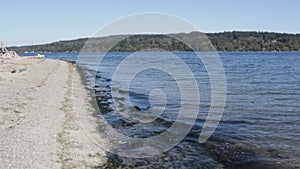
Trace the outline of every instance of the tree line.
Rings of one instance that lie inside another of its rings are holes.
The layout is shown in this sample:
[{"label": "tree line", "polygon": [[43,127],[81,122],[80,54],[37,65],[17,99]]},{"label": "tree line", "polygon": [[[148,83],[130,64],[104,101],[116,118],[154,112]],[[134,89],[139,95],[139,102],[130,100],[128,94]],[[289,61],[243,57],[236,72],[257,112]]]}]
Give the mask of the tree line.
[{"label": "tree line", "polygon": [[150,35],[116,35],[104,37],[92,38],[83,38],[74,40],[62,41],[47,44],[16,47],[9,47],[9,50],[13,50],[19,53],[28,52],[99,52],[104,51],[127,52],[154,50],[163,51],[211,51],[215,50],[220,51],[300,51],[300,34],[273,33],[271,32],[246,32],[232,31],[234,32],[208,33],[204,34],[199,32],[183,33],[163,35],[162,34]]}]

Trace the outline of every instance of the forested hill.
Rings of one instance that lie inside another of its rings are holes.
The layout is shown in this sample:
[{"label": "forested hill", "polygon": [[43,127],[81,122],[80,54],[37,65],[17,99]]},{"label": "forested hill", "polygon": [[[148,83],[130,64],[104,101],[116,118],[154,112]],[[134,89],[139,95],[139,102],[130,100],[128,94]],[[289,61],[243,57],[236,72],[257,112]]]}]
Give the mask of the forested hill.
[{"label": "forested hill", "polygon": [[[75,39],[77,40],[62,41],[41,45],[26,46],[20,47],[10,47],[9,50],[14,50],[19,53],[26,52],[77,52],[81,51],[86,52],[113,51],[137,51],[154,48],[166,51],[190,51],[192,49],[185,45],[181,40],[190,44],[194,44],[193,50],[201,51],[210,51],[214,48],[205,42],[199,41],[199,37],[203,37],[201,33],[197,32],[192,32],[188,34],[184,33],[165,35],[135,35],[131,36],[125,35],[117,35],[105,37],[93,38],[90,39],[88,44],[82,51],[82,48],[89,38]],[[216,50],[221,51],[300,51],[300,34],[288,34],[264,32],[238,32],[211,33],[206,34],[209,39]],[[112,44],[119,41],[121,41],[115,45],[111,48]],[[177,38],[177,39],[169,37],[171,36]]]}]

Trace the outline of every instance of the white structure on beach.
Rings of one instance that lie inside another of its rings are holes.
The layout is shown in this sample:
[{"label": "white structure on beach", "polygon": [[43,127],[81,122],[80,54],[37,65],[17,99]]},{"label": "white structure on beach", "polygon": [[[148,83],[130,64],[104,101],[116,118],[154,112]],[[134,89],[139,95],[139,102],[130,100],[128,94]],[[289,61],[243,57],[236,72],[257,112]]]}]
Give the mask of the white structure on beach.
[{"label": "white structure on beach", "polygon": [[0,55],[0,58],[5,58],[3,59],[12,58],[16,58],[21,57],[14,51],[10,51],[6,48],[4,46],[2,42],[1,43],[1,47],[2,51]]}]

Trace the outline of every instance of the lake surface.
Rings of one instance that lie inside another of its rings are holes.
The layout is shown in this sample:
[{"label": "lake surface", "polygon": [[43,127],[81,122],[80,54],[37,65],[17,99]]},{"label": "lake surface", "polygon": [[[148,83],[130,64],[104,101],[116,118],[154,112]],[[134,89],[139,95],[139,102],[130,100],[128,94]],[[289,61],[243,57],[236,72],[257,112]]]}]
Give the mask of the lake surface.
[{"label": "lake surface", "polygon": [[[143,168],[235,168],[300,168],[300,52],[223,52],[219,53],[225,71],[227,88],[227,97],[225,109],[221,120],[216,130],[209,140],[202,144],[198,144],[198,138],[209,109],[211,85],[205,68],[201,61],[191,52],[178,52],[174,54],[187,64],[195,76],[200,92],[200,107],[197,119],[188,135],[177,145],[170,150],[160,155],[149,158],[135,159],[109,154],[109,161],[106,167]],[[99,67],[97,57],[100,53],[84,53],[88,61],[83,65],[88,86],[94,89],[102,113],[106,120],[112,126],[121,133],[131,137],[145,138],[154,136],[165,131],[174,123],[180,109],[180,88],[172,76],[166,72],[155,69],[146,69],[137,74],[131,82],[129,88],[123,87],[122,82],[114,84],[112,89],[112,78],[117,68],[131,53],[112,53],[106,54]],[[122,117],[122,112],[134,111],[132,105],[137,106],[141,113],[146,112],[155,104],[153,112],[163,110],[156,120],[148,123],[138,123],[134,120],[130,120],[131,116]],[[74,61],[79,53],[45,53],[46,57]],[[161,104],[161,99],[150,92],[158,88],[162,90],[166,99],[166,106]],[[169,54],[160,52],[156,53],[137,53],[141,56],[154,55],[162,56]],[[96,84],[91,83],[95,77],[89,70],[96,70]],[[129,66],[140,66],[138,62],[132,62]],[[167,66],[172,60],[160,63]],[[143,59],[139,62],[151,62],[152,60]],[[179,81],[187,80],[182,75]],[[112,97],[112,90],[116,93],[116,97]]]}]

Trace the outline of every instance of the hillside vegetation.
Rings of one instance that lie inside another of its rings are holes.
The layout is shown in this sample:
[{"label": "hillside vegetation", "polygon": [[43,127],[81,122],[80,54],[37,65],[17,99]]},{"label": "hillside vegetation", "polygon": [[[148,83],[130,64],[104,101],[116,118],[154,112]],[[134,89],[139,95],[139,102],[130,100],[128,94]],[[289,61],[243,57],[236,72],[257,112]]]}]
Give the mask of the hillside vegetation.
[{"label": "hillside vegetation", "polygon": [[238,32],[211,33],[205,34],[212,44],[208,43],[204,35],[199,32],[183,33],[164,35],[118,35],[95,38],[83,38],[74,40],[62,41],[47,44],[39,45],[16,47],[10,47],[9,49],[20,53],[25,52],[77,52],[81,51],[86,52],[113,51],[127,51],[131,52],[154,49],[166,51],[189,51],[193,50],[200,51],[211,51],[215,49],[218,51],[300,51],[300,34],[288,34],[264,32]]}]

